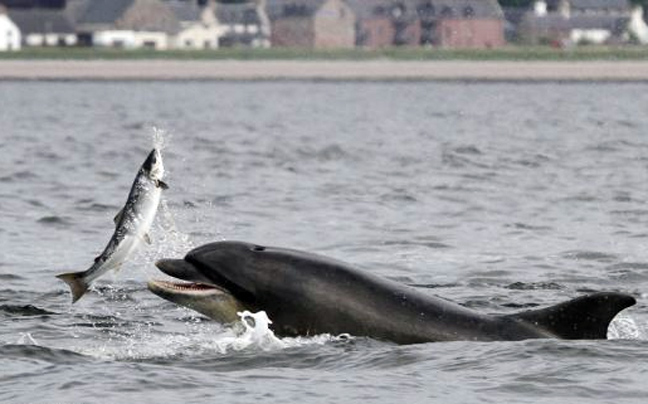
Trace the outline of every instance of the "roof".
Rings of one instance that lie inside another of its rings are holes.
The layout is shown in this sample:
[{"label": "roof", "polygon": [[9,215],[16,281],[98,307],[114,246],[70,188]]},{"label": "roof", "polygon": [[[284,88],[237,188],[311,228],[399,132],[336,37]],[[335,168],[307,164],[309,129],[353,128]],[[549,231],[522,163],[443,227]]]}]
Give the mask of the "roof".
[{"label": "roof", "polygon": [[314,15],[327,0],[267,0],[267,5],[268,15],[273,19],[291,17],[305,17]]},{"label": "roof", "polygon": [[203,8],[195,1],[189,1],[173,0],[165,2],[173,12],[179,21],[198,21],[201,19],[201,15]]},{"label": "roof", "polygon": [[35,8],[27,9],[17,8],[9,10],[9,15],[12,20],[19,28],[23,34],[38,33],[47,33],[70,34],[76,32],[74,24],[67,13],[61,9],[55,9]]},{"label": "roof", "polygon": [[140,31],[158,31],[170,33],[176,32],[179,28],[179,21],[167,3],[159,0],[91,0],[79,18],[77,28],[81,31],[94,31],[104,29],[120,29]]},{"label": "roof", "polygon": [[373,18],[377,17],[405,19],[487,19],[503,19],[503,11],[496,0],[345,0],[351,7],[359,19]]},{"label": "roof", "polygon": [[256,10],[256,4],[252,3],[219,3],[215,6],[217,19],[220,23],[229,24],[233,24],[256,25],[260,24],[260,20]]},{"label": "roof", "polygon": [[80,22],[87,24],[114,24],[128,9],[134,2],[136,0],[94,0],[89,2],[85,11],[80,18]]},{"label": "roof", "polygon": [[[628,0],[568,0],[571,9],[574,10],[578,9],[583,10],[603,10],[607,9],[622,10],[630,10],[630,4]],[[556,8],[561,0],[548,0],[547,3],[551,8]]]}]

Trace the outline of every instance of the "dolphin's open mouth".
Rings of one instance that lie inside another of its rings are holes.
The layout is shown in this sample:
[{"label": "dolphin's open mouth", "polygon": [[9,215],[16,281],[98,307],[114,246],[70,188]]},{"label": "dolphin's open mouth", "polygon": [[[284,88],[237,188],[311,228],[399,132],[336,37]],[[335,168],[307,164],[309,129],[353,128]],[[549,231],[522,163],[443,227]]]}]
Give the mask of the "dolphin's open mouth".
[{"label": "dolphin's open mouth", "polygon": [[222,294],[227,293],[225,290],[216,286],[197,282],[174,282],[162,280],[152,280],[148,282],[148,288],[154,292],[173,292],[185,294]]}]

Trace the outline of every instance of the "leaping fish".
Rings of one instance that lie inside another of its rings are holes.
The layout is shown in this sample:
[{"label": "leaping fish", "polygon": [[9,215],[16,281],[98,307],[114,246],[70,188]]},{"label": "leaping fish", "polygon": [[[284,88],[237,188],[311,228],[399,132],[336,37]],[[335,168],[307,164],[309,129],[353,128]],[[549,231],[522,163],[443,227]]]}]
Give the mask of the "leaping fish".
[{"label": "leaping fish", "polygon": [[138,172],[132,186],[125,205],[115,217],[114,221],[116,226],[113,235],[101,255],[96,258],[92,266],[85,271],[60,274],[56,277],[67,283],[71,288],[73,303],[80,299],[86,292],[92,282],[110,270],[118,270],[142,240],[150,245],[151,241],[148,233],[151,227],[160,202],[162,190],[168,188],[167,184],[162,181],[164,170],[161,154],[157,148],[152,150]]}]

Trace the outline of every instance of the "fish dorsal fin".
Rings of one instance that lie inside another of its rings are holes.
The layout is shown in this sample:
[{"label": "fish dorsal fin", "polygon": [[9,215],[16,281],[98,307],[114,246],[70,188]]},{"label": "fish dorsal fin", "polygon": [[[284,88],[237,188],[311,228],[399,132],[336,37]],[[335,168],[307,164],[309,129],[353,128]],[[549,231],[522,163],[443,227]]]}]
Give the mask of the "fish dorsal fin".
[{"label": "fish dorsal fin", "polygon": [[636,300],[631,296],[622,293],[607,292],[588,295],[573,299],[569,301],[543,309],[527,311],[507,316],[506,317],[527,322],[543,329],[560,338],[567,339],[606,339],[609,324],[620,311],[635,304]]},{"label": "fish dorsal fin", "polygon": [[122,218],[124,212],[124,208],[122,208],[115,216],[113,220],[115,225],[118,225]]}]

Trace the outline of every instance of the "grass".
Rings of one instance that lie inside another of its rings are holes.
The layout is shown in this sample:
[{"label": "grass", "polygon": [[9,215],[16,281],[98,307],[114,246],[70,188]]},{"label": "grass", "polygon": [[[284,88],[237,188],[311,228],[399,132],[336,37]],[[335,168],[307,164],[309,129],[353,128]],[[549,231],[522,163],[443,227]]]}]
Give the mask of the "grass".
[{"label": "grass", "polygon": [[0,52],[0,60],[30,60],[61,59],[84,60],[100,59],[105,60],[149,60],[153,59],[188,60],[356,60],[374,60],[378,59],[405,60],[514,60],[534,61],[569,60],[573,61],[584,60],[648,60],[648,47],[630,46],[609,47],[605,46],[581,46],[568,49],[561,49],[546,47],[509,46],[504,48],[484,50],[411,48],[389,48],[377,50],[357,49],[345,49],[323,50],[284,48],[260,49],[238,48],[227,48],[216,50],[183,51],[179,50],[160,51],[140,49],[134,50],[87,48],[26,48],[18,52]]}]

